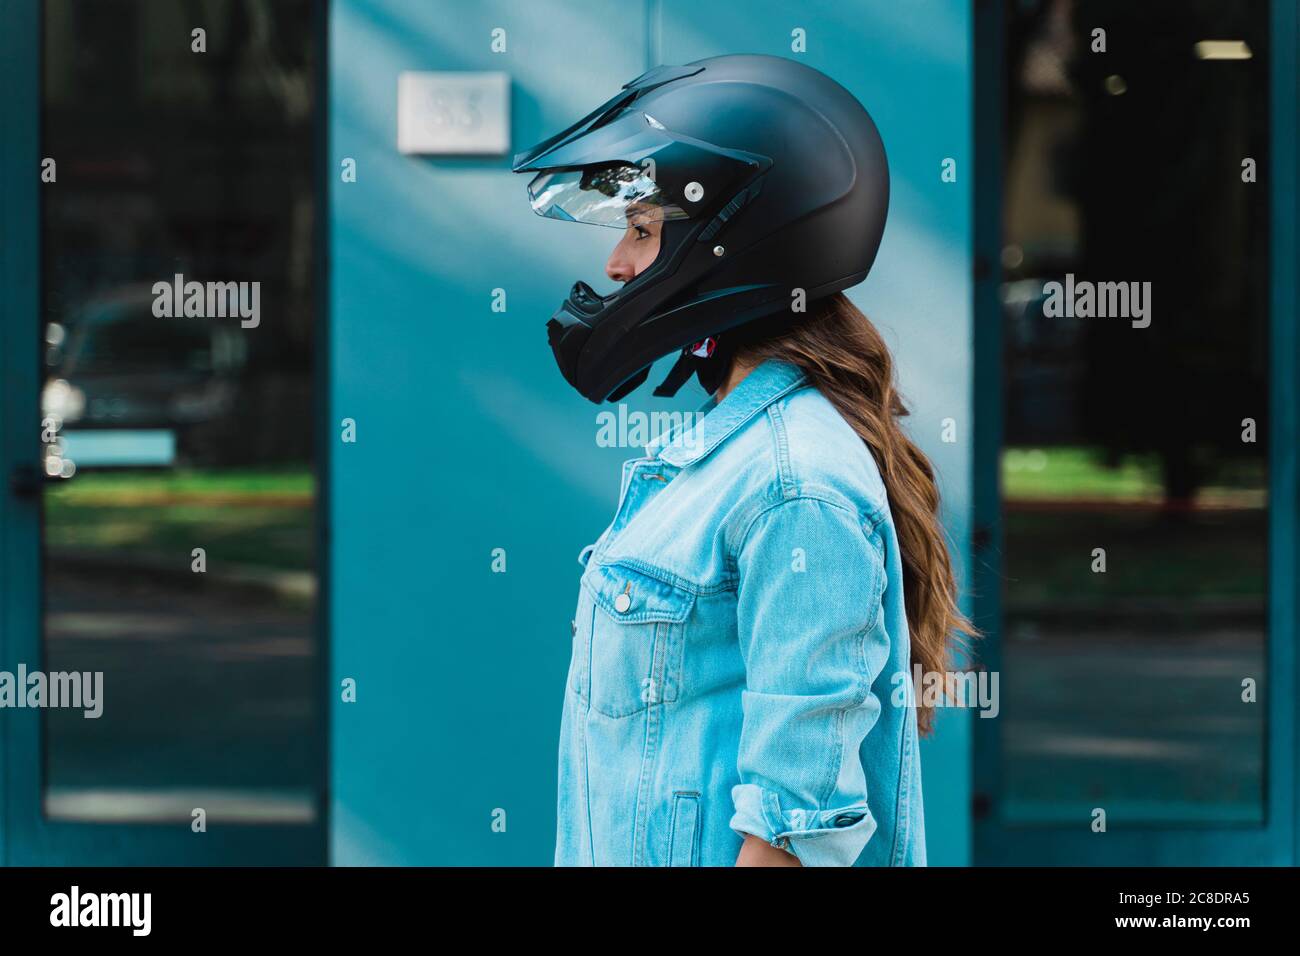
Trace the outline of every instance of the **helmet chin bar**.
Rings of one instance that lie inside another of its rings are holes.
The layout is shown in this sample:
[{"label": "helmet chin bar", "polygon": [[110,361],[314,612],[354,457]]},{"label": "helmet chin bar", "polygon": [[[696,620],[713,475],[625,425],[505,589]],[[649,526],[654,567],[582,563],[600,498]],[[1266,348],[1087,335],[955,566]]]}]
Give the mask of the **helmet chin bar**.
[{"label": "helmet chin bar", "polygon": [[647,366],[627,380],[608,396],[607,401],[612,402],[617,402],[644,383],[648,377],[651,368]]},{"label": "helmet chin bar", "polygon": [[569,293],[547,322],[548,340],[559,368],[567,382],[592,402],[617,401],[645,381],[651,364],[663,354],[650,356],[629,370],[623,379],[607,385],[595,378],[608,361],[608,356],[584,356],[592,342],[621,337],[663,306],[667,295],[659,280],[674,274],[694,245],[694,239],[704,224],[697,221],[672,221],[662,224],[660,253],[647,269],[609,295],[602,296],[583,281],[575,282]]},{"label": "helmet chin bar", "polygon": [[[570,385],[595,404],[621,399],[646,380],[651,365],[675,349],[681,349],[678,359],[654,393],[658,397],[673,396],[693,374],[698,374],[702,385],[711,393],[717,386],[721,368],[728,363],[729,350],[724,346],[716,357],[691,356],[689,347],[708,335],[716,337],[732,328],[786,308],[787,288],[770,283],[729,286],[707,291],[699,289],[723,261],[713,254],[709,243],[698,240],[714,223],[703,221],[675,221],[663,223],[660,253],[650,267],[616,291],[602,297],[583,281],[576,282],[547,323],[548,340],[562,374]],[[734,336],[722,336],[723,345],[733,344]],[[671,276],[681,280],[674,283],[661,281]]]},{"label": "helmet chin bar", "polygon": [[610,294],[602,296],[583,280],[576,281],[565,298],[547,321],[548,340],[561,373],[569,384],[591,401],[598,404],[606,400],[615,401],[636,386],[623,389],[617,397],[592,394],[589,371],[582,362],[582,354],[597,327],[617,319],[617,313],[626,310],[646,284],[675,269],[681,253],[687,246],[674,224],[665,223],[661,230],[661,243],[659,253],[647,269]]},{"label": "helmet chin bar", "polygon": [[569,294],[547,322],[548,342],[552,349],[561,373],[569,384],[584,394],[579,378],[579,363],[582,350],[591,334],[594,321],[618,296],[617,292],[603,298],[584,282],[578,281],[572,287]]}]

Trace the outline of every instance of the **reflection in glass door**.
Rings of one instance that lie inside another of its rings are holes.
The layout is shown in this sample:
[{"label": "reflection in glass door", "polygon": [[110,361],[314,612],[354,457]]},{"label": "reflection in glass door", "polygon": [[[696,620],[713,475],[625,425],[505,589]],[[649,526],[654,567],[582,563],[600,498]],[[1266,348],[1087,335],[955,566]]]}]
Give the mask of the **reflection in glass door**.
[{"label": "reflection in glass door", "polygon": [[[1036,1],[1000,4],[1003,73],[1001,77],[999,341],[983,353],[1000,393],[983,405],[996,411],[998,493],[981,572],[998,611],[983,624],[998,630],[993,659],[1001,674],[1002,716],[984,738],[980,812],[986,819],[977,862],[1214,862],[1202,834],[1259,829],[1269,824],[1269,658],[1271,322],[1271,191],[1261,170],[1271,169],[1270,3],[1211,4]],[[1107,834],[1129,832],[1136,841],[1086,844],[1050,834],[1091,835],[1100,810]],[[1179,847],[1153,834],[1179,831]]]},{"label": "reflection in glass door", "polygon": [[[102,714],[88,720],[79,709],[49,710],[43,716],[41,810],[52,823],[157,824],[189,830],[199,808],[209,829],[248,824],[320,828],[324,744],[317,629],[317,541],[313,380],[319,338],[314,165],[319,6],[307,0],[232,0],[195,6],[163,0],[50,0],[43,8],[42,156],[55,159],[57,180],[43,186],[41,377],[44,617],[41,666],[48,672],[101,673]],[[316,857],[281,862],[324,862],[323,839]]]}]

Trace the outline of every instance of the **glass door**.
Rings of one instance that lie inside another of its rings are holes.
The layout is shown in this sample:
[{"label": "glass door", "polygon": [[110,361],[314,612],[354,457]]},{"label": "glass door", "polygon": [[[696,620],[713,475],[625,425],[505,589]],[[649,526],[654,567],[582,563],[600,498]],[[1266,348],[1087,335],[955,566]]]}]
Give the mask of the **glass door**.
[{"label": "glass door", "polygon": [[320,208],[318,194],[322,4],[306,0],[229,0],[195,6],[163,0],[48,0],[27,26],[32,50],[39,50],[39,214],[36,311],[4,314],[17,347],[3,353],[6,380],[24,388],[9,417],[10,510],[29,533],[9,553],[31,555],[30,592],[11,594],[7,657],[27,689],[44,684],[42,705],[0,712],[10,726],[8,854],[10,863],[324,863],[325,704],[319,615],[318,384]]},{"label": "glass door", "polygon": [[1278,293],[1294,281],[1294,203],[1295,63],[1294,7],[1257,0],[1235,4],[1042,0],[984,5],[981,32],[1001,53],[981,71],[984,130],[1002,130],[984,150],[978,391],[981,420],[977,603],[987,639],[983,663],[1000,672],[1000,717],[977,723],[976,863],[1190,864],[1291,862],[1294,705],[1294,560],[1295,540],[1294,395],[1296,311]]}]

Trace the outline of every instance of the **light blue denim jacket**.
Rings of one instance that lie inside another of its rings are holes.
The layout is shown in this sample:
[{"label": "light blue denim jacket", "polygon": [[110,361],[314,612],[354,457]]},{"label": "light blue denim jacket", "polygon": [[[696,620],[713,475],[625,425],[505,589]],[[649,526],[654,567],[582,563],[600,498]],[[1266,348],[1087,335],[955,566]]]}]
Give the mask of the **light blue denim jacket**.
[{"label": "light blue denim jacket", "polygon": [[745,833],[787,849],[807,865],[925,865],[921,780],[900,555],[883,483],[869,450],[823,395],[792,365],[768,360],[690,428],[679,428],[624,465],[619,505],[613,521],[595,544],[586,548],[561,725],[556,863],[560,865],[734,865]]}]

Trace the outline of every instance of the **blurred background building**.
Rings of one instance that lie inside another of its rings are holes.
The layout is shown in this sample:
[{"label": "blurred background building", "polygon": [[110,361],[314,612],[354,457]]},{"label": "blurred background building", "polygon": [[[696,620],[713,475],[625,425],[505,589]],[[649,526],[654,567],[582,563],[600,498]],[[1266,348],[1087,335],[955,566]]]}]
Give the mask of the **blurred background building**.
[{"label": "blurred background building", "polygon": [[[599,535],[617,500],[619,464],[636,449],[601,447],[596,409],[555,373],[542,325],[575,277],[609,292],[602,267],[615,233],[548,223],[533,216],[508,155],[575,121],[647,67],[742,51],[797,57],[837,78],[870,108],[889,151],[893,191],[885,240],[871,277],[851,293],[894,347],[913,434],[935,463],[968,608],[987,633],[972,664],[1000,675],[998,717],[949,708],[922,752],[931,863],[1295,863],[1297,859],[1297,324],[1298,37],[1296,0],[725,1],[666,0],[0,0],[0,382],[0,603],[0,667],[104,672],[104,716],[86,721],[79,711],[0,710],[0,862],[13,863],[546,864],[551,860],[558,719],[582,547]],[[154,282],[259,282],[260,319],[157,316]],[[1047,288],[1071,281],[1151,283],[1151,322],[1054,314]],[[693,410],[705,397],[695,388],[670,401],[632,395],[631,411]],[[399,110],[399,74],[431,76]],[[490,132],[510,144],[487,155],[471,143]]]}]

